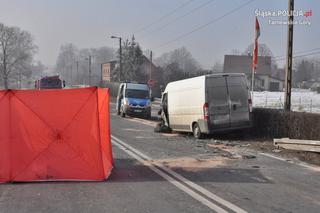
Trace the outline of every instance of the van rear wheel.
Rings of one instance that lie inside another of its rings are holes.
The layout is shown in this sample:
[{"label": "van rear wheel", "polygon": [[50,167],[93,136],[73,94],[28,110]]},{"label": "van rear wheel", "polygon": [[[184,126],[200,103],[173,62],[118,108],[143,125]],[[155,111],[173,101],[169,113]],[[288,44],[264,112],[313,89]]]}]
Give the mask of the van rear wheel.
[{"label": "van rear wheel", "polygon": [[201,133],[201,130],[198,124],[199,123],[195,123],[193,126],[193,135],[196,139],[200,139],[203,138],[203,133]]}]

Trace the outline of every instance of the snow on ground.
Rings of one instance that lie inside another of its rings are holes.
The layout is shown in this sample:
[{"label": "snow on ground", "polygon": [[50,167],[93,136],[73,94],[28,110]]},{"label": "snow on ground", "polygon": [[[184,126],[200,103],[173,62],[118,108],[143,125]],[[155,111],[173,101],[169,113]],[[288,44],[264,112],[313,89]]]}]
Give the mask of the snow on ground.
[{"label": "snow on ground", "polygon": [[[320,94],[307,90],[297,89],[293,89],[292,92],[291,98],[292,110],[297,111],[320,113]],[[253,99],[253,106],[255,107],[272,108],[283,108],[284,104],[284,92],[271,92],[266,91],[262,92],[254,92]]]}]

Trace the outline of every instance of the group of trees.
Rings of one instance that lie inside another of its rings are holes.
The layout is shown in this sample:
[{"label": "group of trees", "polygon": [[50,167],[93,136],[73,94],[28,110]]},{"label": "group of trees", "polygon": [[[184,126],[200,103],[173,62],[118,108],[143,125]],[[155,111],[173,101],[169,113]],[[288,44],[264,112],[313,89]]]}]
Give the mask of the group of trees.
[{"label": "group of trees", "polygon": [[[147,72],[147,71],[143,69],[142,65],[145,60],[145,57],[140,46],[136,41],[134,36],[132,36],[131,40],[127,39],[123,42],[122,47],[122,67],[121,80],[124,81],[137,81],[139,82],[146,78]],[[119,73],[119,66],[116,71]],[[118,52],[118,58],[119,56],[119,50]]]},{"label": "group of trees", "polygon": [[[31,87],[34,80],[40,78],[46,67],[40,62],[35,62],[34,58],[37,48],[30,33],[17,27],[11,27],[0,23],[0,87],[9,88],[21,88],[24,81],[23,87]],[[55,68],[55,72],[60,75],[66,81],[68,85],[85,84],[89,84],[89,74],[91,70],[91,85],[99,85],[101,78],[101,64],[114,59],[119,58],[119,51],[109,47],[89,48],[78,49],[72,42],[61,46],[57,59]],[[164,86],[169,82],[208,73],[222,72],[222,63],[215,63],[211,70],[203,70],[198,62],[185,47],[181,47],[172,51],[165,53],[154,59],[157,74],[153,77],[159,84]],[[125,39],[122,45],[122,67],[121,80],[124,81],[130,80],[143,81],[149,77],[149,67],[144,65],[148,57],[144,55],[142,49],[133,35],[131,40]],[[320,59],[297,58],[295,62],[293,78],[296,85],[299,85],[301,82],[320,79]],[[259,56],[269,56],[273,58],[273,54],[269,47],[265,44],[259,44]],[[250,44],[244,51],[232,50],[231,54],[244,55],[253,54],[253,44]],[[117,66],[115,74],[112,79],[119,79],[119,66]],[[278,68],[274,60],[271,68]]]},{"label": "group of trees", "polygon": [[[273,57],[273,54],[271,50],[267,45],[263,43],[259,43],[258,46],[258,55],[261,56],[268,56]],[[252,55],[253,53],[254,48],[254,44],[252,43],[243,51],[241,51],[237,49],[233,49],[229,52],[233,55]]]},{"label": "group of trees", "polygon": [[159,72],[161,72],[162,78],[157,80],[164,86],[171,81],[175,81],[204,74],[211,73],[213,70],[203,70],[199,63],[185,47],[182,47],[163,54],[159,57],[155,59],[155,63],[159,68]]},{"label": "group of trees", "polygon": [[[157,84],[165,86],[168,82],[182,79],[198,75],[201,72],[208,72],[202,70],[200,65],[193,57],[191,53],[184,47],[182,47],[161,55],[153,60],[153,62],[156,66],[156,70],[153,77],[157,82]],[[128,39],[123,42],[122,49],[122,74],[121,78],[123,81],[128,80],[132,80],[140,82],[146,81],[149,77],[150,66],[148,66],[148,62],[150,51],[146,51],[146,55],[144,55],[140,46],[136,41],[133,35],[130,41]]]},{"label": "group of trees", "polygon": [[101,64],[111,60],[115,59],[115,50],[109,47],[91,48],[86,48],[80,49],[71,43],[60,46],[60,51],[57,58],[55,69],[55,73],[59,74],[63,80],[65,80],[67,85],[81,85],[79,84],[88,85],[89,83],[89,71],[91,71],[91,85],[97,85],[100,83],[101,75]]},{"label": "group of trees", "polygon": [[301,58],[303,59],[299,59],[295,60],[294,67],[293,79],[296,86],[300,87],[302,83],[308,81],[319,81],[320,79],[320,58]]},{"label": "group of trees", "polygon": [[[76,84],[89,84],[89,59],[91,56],[92,85],[99,85],[101,77],[101,63],[119,58],[119,52],[109,47],[91,48],[79,49],[73,44],[66,44],[61,46],[56,65],[56,70],[69,85]],[[154,63],[157,67],[157,74],[153,76],[159,85],[165,86],[168,82],[179,80],[204,74],[222,72],[223,66],[221,63],[215,63],[211,70],[203,70],[199,63],[185,47],[182,47],[165,53],[154,59]],[[149,56],[144,55],[142,49],[133,35],[131,40],[127,39],[122,42],[122,66],[121,81],[137,81],[142,82],[149,78],[149,66],[143,66]],[[293,74],[295,85],[298,85],[302,82],[320,78],[320,74],[318,70],[320,69],[320,60],[301,59],[295,61],[295,69]],[[272,70],[278,70],[277,65],[272,52],[266,44],[259,44],[259,56],[268,56],[272,57]],[[253,44],[250,44],[244,51],[232,50],[231,53],[238,55],[251,55],[253,51]],[[119,79],[119,66],[117,66],[112,79]]]},{"label": "group of trees", "polygon": [[[57,61],[55,71],[61,75],[68,85],[85,84],[89,85],[89,71],[91,68],[91,85],[99,85],[101,80],[101,64],[113,60],[119,60],[119,48],[117,51],[109,47],[91,48],[79,49],[73,44],[69,43],[61,46]],[[132,36],[131,40],[127,39],[122,42],[122,72],[120,77],[120,67],[116,66],[115,70],[112,74],[111,78],[114,80],[121,78],[121,81],[142,81],[148,77],[148,71],[142,65],[146,59],[139,44],[135,40],[134,36]]]},{"label": "group of trees", "polygon": [[37,51],[37,47],[34,43],[32,35],[28,32],[17,27],[7,26],[0,22],[0,86],[6,89],[11,88],[31,87],[33,83],[33,76],[37,75],[46,69],[44,65],[39,62],[34,62],[34,55]]}]

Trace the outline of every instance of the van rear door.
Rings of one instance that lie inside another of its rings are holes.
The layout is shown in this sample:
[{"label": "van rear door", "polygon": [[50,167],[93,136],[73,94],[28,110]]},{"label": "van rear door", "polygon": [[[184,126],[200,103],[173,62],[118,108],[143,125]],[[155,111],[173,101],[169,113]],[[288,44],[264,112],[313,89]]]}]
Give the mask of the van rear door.
[{"label": "van rear door", "polygon": [[206,79],[206,100],[209,106],[209,129],[212,130],[217,129],[226,128],[230,127],[230,114],[229,99],[226,81],[225,77],[221,76],[208,76]]},{"label": "van rear door", "polygon": [[230,126],[232,127],[236,127],[245,126],[250,124],[250,119],[248,103],[248,89],[246,80],[244,76],[227,76],[226,79],[227,79],[228,91],[230,98]]}]

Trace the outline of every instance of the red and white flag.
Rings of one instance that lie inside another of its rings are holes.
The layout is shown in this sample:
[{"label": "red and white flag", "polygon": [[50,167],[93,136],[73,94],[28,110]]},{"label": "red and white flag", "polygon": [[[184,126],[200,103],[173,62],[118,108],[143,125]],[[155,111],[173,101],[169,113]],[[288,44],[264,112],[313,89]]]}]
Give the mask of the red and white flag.
[{"label": "red and white flag", "polygon": [[252,66],[254,71],[257,67],[258,63],[258,39],[260,35],[260,27],[259,22],[256,16],[255,23],[255,31],[254,48],[253,57],[253,61]]}]

